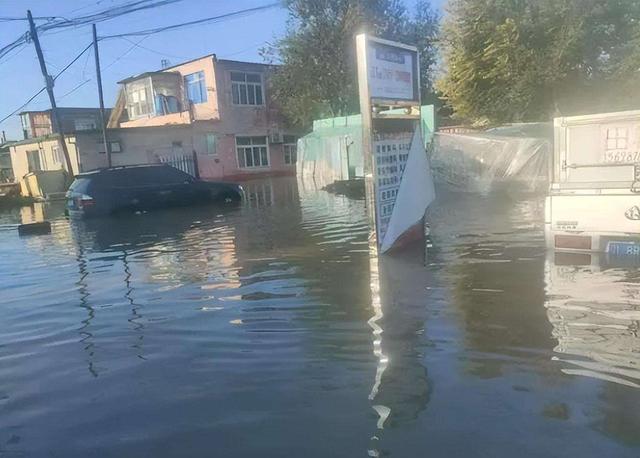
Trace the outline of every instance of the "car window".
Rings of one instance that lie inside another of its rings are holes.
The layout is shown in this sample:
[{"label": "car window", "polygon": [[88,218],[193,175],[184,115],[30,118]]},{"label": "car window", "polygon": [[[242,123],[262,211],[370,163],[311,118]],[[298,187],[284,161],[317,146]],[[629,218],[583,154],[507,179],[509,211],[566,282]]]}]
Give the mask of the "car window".
[{"label": "car window", "polygon": [[161,176],[162,181],[168,183],[183,183],[186,181],[192,181],[194,177],[182,171],[170,166],[164,167],[157,167],[158,171],[157,173]]},{"label": "car window", "polygon": [[91,179],[89,178],[76,178],[70,187],[69,190],[73,192],[82,193],[86,193],[90,183],[91,183]]},{"label": "car window", "polygon": [[107,180],[112,186],[117,187],[144,186],[168,184],[177,184],[192,180],[192,176],[170,166],[155,166],[153,167],[138,167],[119,169],[109,171],[109,176]]}]

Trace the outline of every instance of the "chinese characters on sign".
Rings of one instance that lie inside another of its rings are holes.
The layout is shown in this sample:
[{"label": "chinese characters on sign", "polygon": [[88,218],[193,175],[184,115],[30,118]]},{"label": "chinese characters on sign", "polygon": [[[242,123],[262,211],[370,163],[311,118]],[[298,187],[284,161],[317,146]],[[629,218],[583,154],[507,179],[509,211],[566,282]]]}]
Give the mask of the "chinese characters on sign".
[{"label": "chinese characters on sign", "polygon": [[396,48],[379,43],[369,42],[367,61],[368,67],[368,78],[370,97],[376,99],[401,100],[413,101],[417,99],[414,63],[415,53],[400,48]]},{"label": "chinese characters on sign", "polygon": [[412,138],[411,132],[400,132],[392,134],[379,134],[375,136],[373,144],[374,154],[376,201],[377,209],[376,213],[379,237],[383,241],[395,205],[396,199],[409,154]]},{"label": "chinese characters on sign", "polygon": [[372,230],[370,240],[375,242],[381,254],[423,236],[424,213],[434,197],[433,184],[420,126],[419,58],[417,49],[413,46],[360,34],[356,38],[358,78],[363,130],[363,143],[367,206]]}]

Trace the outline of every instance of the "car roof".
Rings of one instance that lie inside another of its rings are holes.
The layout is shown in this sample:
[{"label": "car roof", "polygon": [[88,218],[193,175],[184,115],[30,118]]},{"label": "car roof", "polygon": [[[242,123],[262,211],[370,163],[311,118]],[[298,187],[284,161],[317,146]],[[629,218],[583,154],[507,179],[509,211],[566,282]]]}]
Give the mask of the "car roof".
[{"label": "car roof", "polygon": [[164,163],[160,163],[156,164],[148,164],[130,165],[109,167],[96,169],[91,171],[85,172],[75,175],[75,178],[91,178],[103,173],[106,173],[112,171],[124,170],[133,169],[158,168],[165,167],[172,167],[168,164]]}]

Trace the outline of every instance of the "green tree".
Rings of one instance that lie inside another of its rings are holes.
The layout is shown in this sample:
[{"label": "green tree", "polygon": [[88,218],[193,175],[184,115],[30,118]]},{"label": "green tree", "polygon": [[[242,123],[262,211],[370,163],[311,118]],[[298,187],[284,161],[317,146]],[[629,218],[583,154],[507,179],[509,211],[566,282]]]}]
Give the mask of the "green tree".
[{"label": "green tree", "polygon": [[279,64],[271,80],[271,90],[275,100],[289,120],[299,125],[308,127],[313,119],[350,114],[359,111],[355,59],[355,34],[366,31],[380,37],[416,44],[421,52],[422,94],[431,93],[433,86],[433,69],[436,62],[436,40],[438,28],[438,16],[426,1],[418,2],[415,15],[411,16],[400,0],[288,0],[289,21],[286,35],[271,46],[263,50],[263,55],[267,61]]},{"label": "green tree", "polygon": [[553,116],[599,111],[610,111],[638,107],[639,101],[630,97],[629,88],[638,88],[640,61],[640,3],[636,0],[450,0],[441,38],[445,73],[436,85],[458,116],[479,123],[498,123],[549,119]]}]

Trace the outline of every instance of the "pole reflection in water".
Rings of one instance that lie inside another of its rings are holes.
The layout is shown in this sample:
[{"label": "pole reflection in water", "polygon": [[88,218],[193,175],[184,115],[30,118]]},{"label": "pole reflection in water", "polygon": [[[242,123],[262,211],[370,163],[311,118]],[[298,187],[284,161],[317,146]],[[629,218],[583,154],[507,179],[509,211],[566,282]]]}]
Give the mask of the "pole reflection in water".
[{"label": "pole reflection in water", "polygon": [[134,289],[132,285],[132,273],[129,265],[127,251],[123,250],[122,260],[124,273],[125,294],[124,297],[129,302],[131,309],[131,317],[127,320],[134,326],[133,328],[138,334],[135,343],[131,346],[136,349],[138,358],[145,360],[146,359],[142,354],[142,346],[144,338],[144,330],[143,317],[139,312],[141,305],[135,302],[133,295]]},{"label": "pole reflection in water", "polygon": [[372,316],[368,322],[373,334],[373,353],[377,360],[377,365],[373,383],[369,396],[372,408],[377,415],[376,432],[372,435],[368,455],[374,457],[388,455],[384,448],[383,429],[396,428],[417,420],[419,416],[426,408],[432,392],[432,384],[423,361],[424,351],[428,344],[425,335],[428,300],[427,290],[431,280],[428,269],[423,265],[423,251],[417,243],[402,252],[378,257],[376,247],[370,243],[370,279]]},{"label": "pole reflection in water", "polygon": [[78,240],[74,239],[74,246],[76,253],[76,259],[78,266],[79,277],[76,283],[80,300],[79,306],[86,310],[86,317],[82,320],[81,325],[78,331],[81,337],[80,342],[84,345],[84,349],[87,353],[88,372],[94,377],[98,377],[99,373],[94,363],[95,344],[93,340],[93,335],[90,327],[91,323],[95,317],[95,311],[91,304],[89,299],[91,294],[89,290],[87,279],[89,275],[89,270],[87,265],[87,261],[83,246]]},{"label": "pole reflection in water", "polygon": [[[374,402],[378,394],[382,378],[388,364],[388,358],[382,353],[382,337],[383,329],[378,323],[384,316],[381,304],[380,293],[379,262],[377,248],[375,243],[370,243],[370,274],[371,304],[374,314],[367,322],[372,329],[373,339],[373,353],[378,361],[376,369],[375,380],[369,395],[369,400]],[[384,429],[384,424],[390,413],[390,409],[387,406],[375,404],[372,406],[378,415],[377,428]]]},{"label": "pole reflection in water", "polygon": [[640,346],[640,279],[636,266],[622,266],[605,255],[549,252],[546,261],[547,300],[545,304],[549,320],[553,327],[553,336],[559,341],[554,350],[558,354],[553,359],[559,362],[564,374],[590,377],[635,388],[640,388],[640,360],[638,353]]}]

